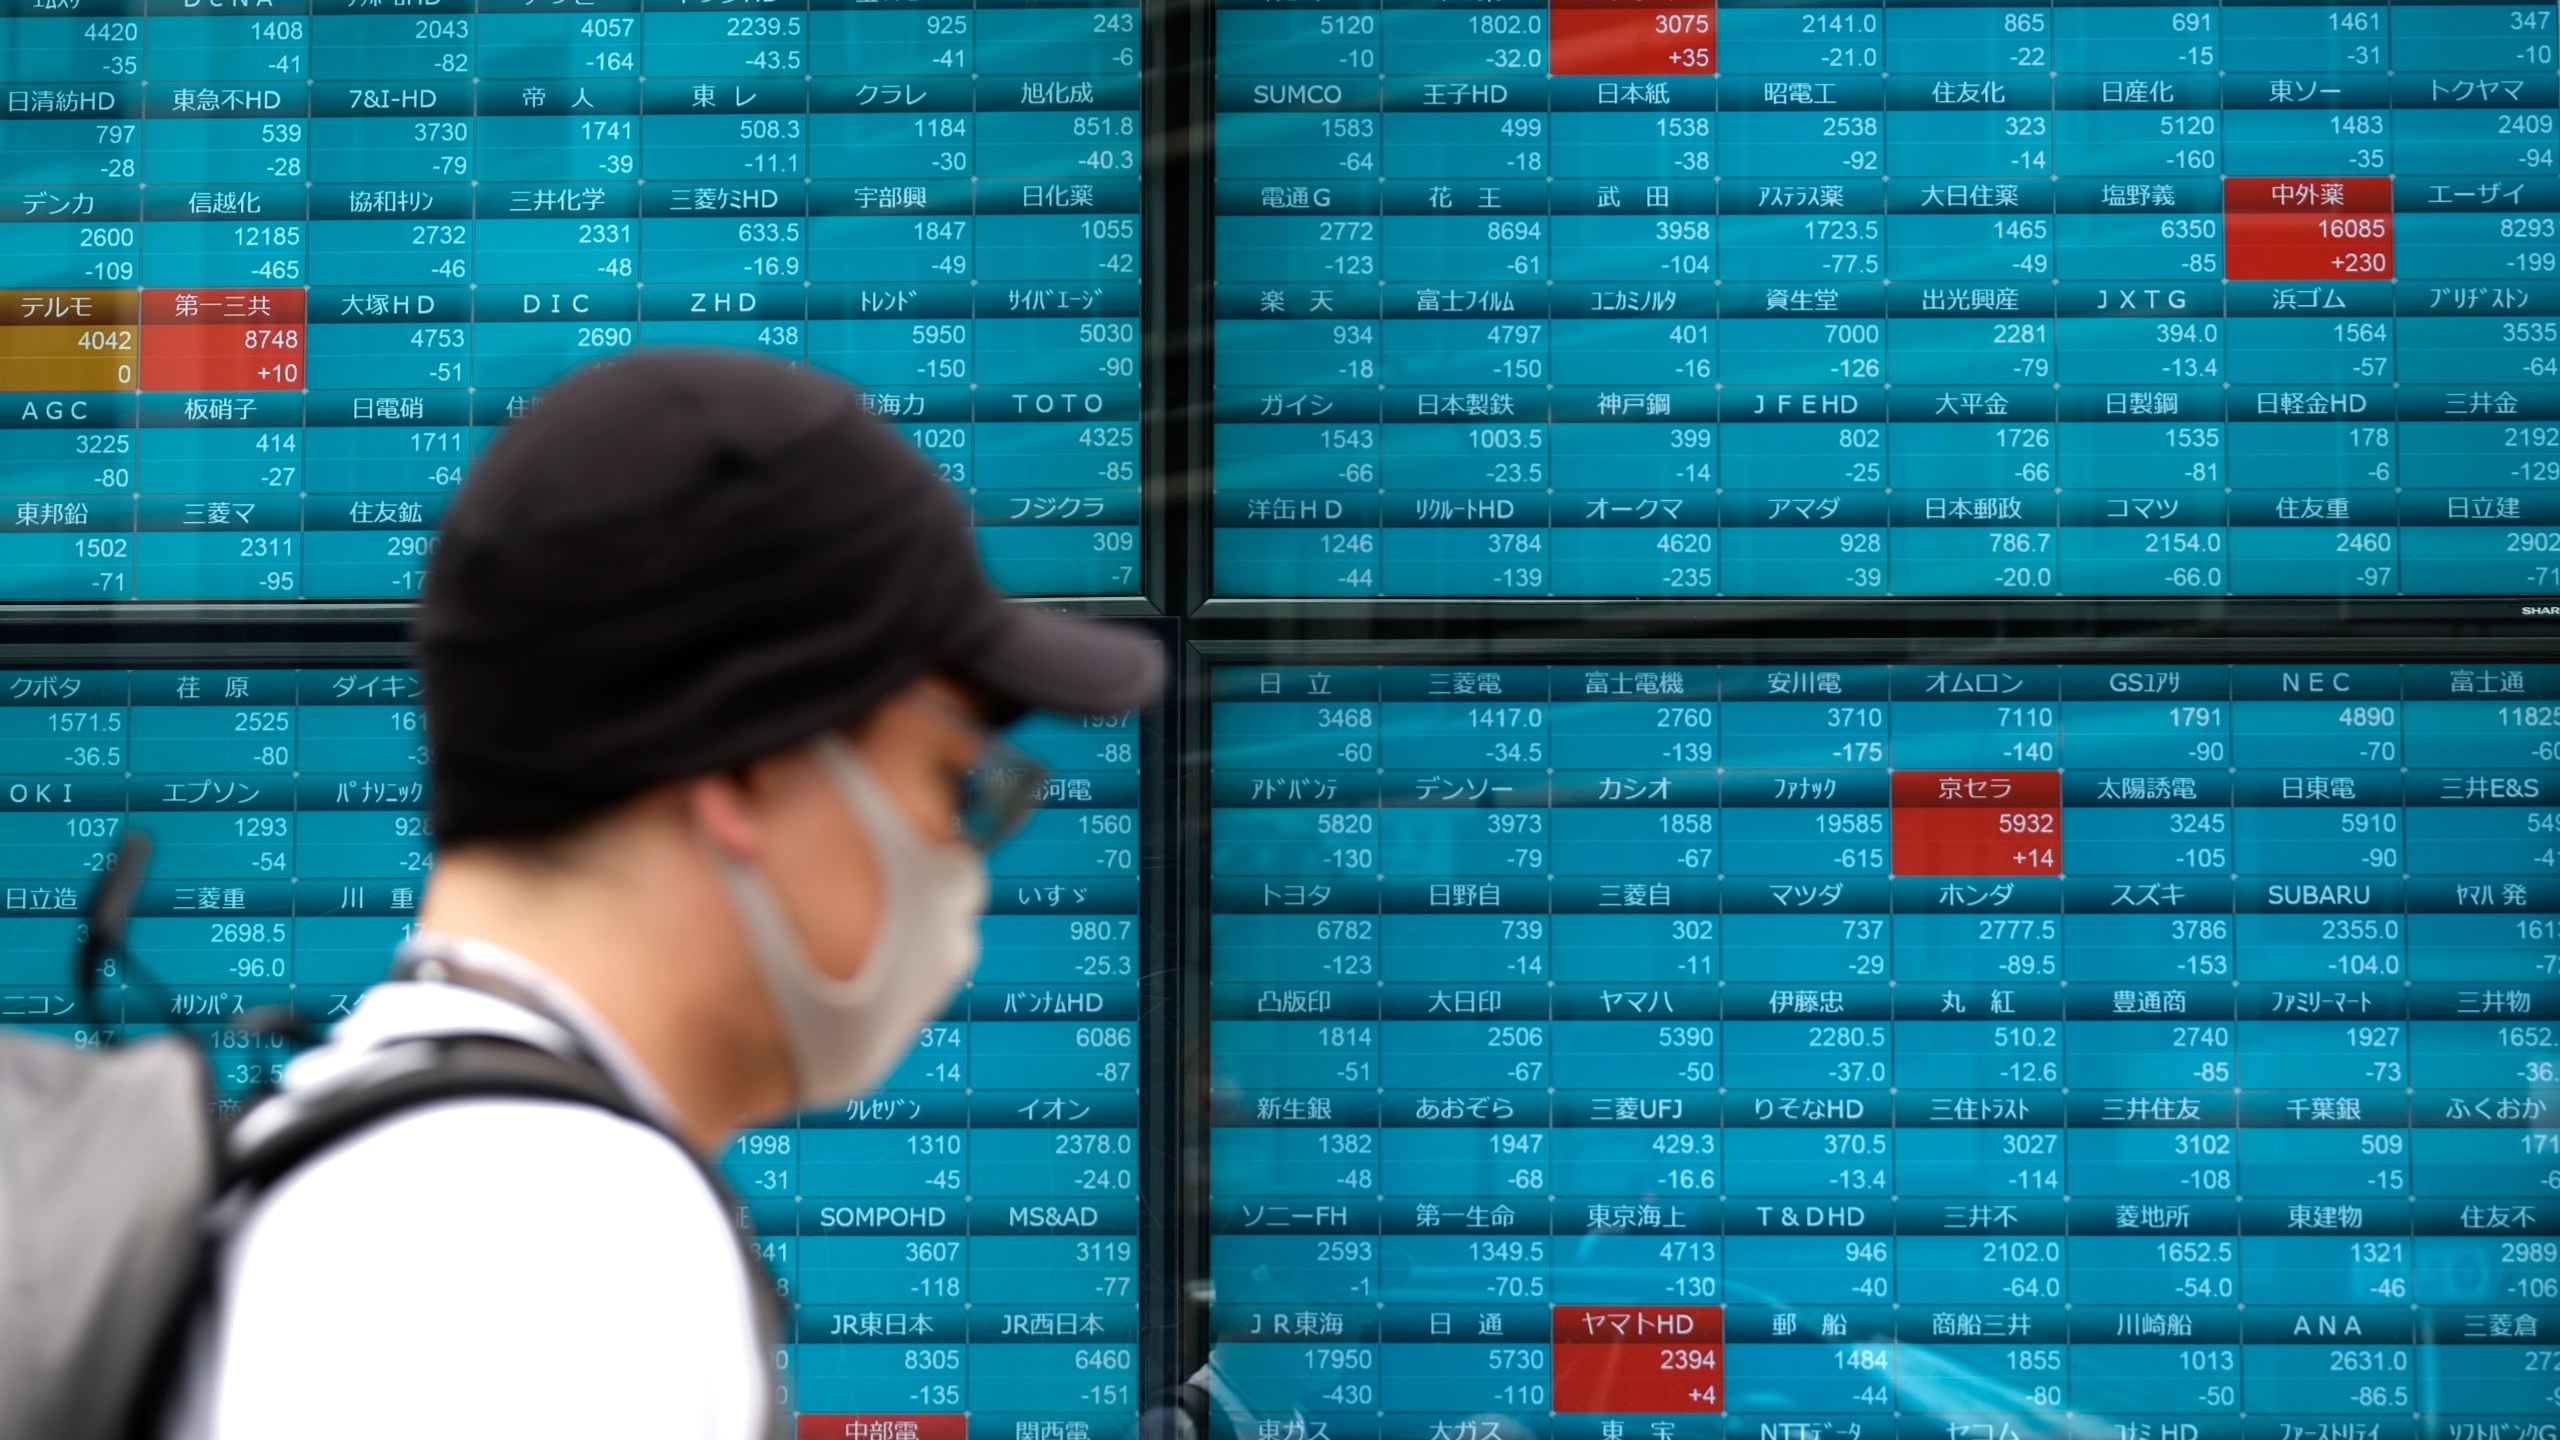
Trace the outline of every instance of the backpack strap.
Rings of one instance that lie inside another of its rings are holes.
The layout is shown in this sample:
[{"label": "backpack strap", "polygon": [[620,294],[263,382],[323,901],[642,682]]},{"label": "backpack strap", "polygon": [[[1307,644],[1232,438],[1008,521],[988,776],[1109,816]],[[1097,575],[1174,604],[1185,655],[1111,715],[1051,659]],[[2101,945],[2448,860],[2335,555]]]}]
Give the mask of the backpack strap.
[{"label": "backpack strap", "polygon": [[[419,1039],[383,1047],[361,1070],[308,1096],[288,1091],[243,1113],[228,1125],[222,1141],[219,1192],[227,1205],[252,1199],[325,1149],[411,1110],[445,1101],[504,1099],[550,1101],[596,1108],[663,1134],[665,1130],[597,1065],[508,1037],[470,1034]],[[696,1162],[716,1184],[718,1176]]]},{"label": "backpack strap", "polygon": [[[321,1153],[380,1124],[425,1106],[454,1101],[518,1099],[588,1106],[665,1135],[702,1175],[727,1216],[736,1217],[739,1204],[718,1172],[639,1105],[599,1064],[514,1038],[479,1033],[419,1038],[384,1046],[357,1070],[310,1094],[284,1092],[225,1123],[219,1138],[217,1196],[188,1301],[157,1348],[153,1392],[136,1410],[131,1436],[154,1434],[174,1397],[172,1382],[183,1366],[185,1334],[209,1306],[219,1270],[215,1260],[231,1229],[263,1193]],[[750,1287],[758,1350],[770,1377],[781,1330],[780,1302],[758,1251],[744,1227],[732,1226]],[[771,1434],[782,1435],[783,1417],[775,1408]]]}]

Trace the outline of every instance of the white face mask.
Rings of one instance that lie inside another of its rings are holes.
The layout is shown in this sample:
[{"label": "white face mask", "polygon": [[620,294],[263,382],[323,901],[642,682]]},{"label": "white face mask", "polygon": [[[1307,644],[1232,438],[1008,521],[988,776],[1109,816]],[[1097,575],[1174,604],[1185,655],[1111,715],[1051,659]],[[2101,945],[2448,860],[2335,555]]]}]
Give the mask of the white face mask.
[{"label": "white face mask", "polygon": [[830,781],[867,838],[879,872],[881,905],[869,952],[855,976],[840,980],[819,973],[764,875],[725,853],[720,867],[785,1034],[803,1106],[832,1105],[871,1089],[896,1066],[923,1027],[939,1016],[979,956],[979,921],[989,897],[984,856],[964,843],[932,841],[920,834],[855,749],[831,734],[818,741],[818,754]]}]

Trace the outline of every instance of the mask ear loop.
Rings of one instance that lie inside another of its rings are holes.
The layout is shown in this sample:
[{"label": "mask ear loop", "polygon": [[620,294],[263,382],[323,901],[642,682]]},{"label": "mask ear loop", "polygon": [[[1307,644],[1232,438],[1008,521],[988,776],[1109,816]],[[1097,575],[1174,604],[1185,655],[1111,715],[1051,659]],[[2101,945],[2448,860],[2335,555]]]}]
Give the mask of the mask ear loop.
[{"label": "mask ear loop", "polygon": [[[843,980],[820,973],[773,885],[759,868],[713,843],[710,849],[748,942],[772,984],[788,984],[838,1005],[866,1003],[884,982],[886,967],[875,952],[866,955],[860,972]],[[879,794],[876,783],[840,738],[826,734],[816,743],[820,759],[857,828],[867,831],[883,821],[912,829],[912,824]],[[903,901],[885,858],[872,849],[871,864],[878,877],[881,905],[874,937],[892,930],[888,912]]]},{"label": "mask ear loop", "polygon": [[[939,841],[926,837],[898,804],[859,752],[839,735],[830,734],[819,739],[819,754],[841,798],[873,842],[875,863],[883,885],[881,919],[875,936],[906,934],[925,893],[955,880],[967,885],[973,917],[986,909],[987,872],[984,853],[964,840]],[[881,853],[883,833],[899,836],[900,857]],[[876,954],[866,964],[866,972],[887,968]]]},{"label": "mask ear loop", "polygon": [[882,968],[868,954],[859,974],[839,980],[817,970],[799,933],[768,879],[756,867],[734,856],[719,852],[713,856],[750,948],[772,983],[792,985],[837,1004],[863,1003],[879,988]]},{"label": "mask ear loop", "polygon": [[[785,1043],[784,1052],[792,1071],[795,1094],[805,1095],[811,1083],[810,1058],[820,1039],[806,1032],[803,1017],[806,1005],[792,1003],[792,994],[826,996],[831,986],[859,986],[862,976],[847,982],[830,981],[813,970],[799,936],[768,882],[753,866],[716,848],[712,857],[760,976]],[[865,974],[875,968],[866,961]]]},{"label": "mask ear loop", "polygon": [[980,878],[984,865],[964,844],[926,842],[849,745],[831,734],[818,740],[821,762],[848,820],[867,834],[881,902],[869,950],[858,973],[840,980],[817,971],[803,938],[763,870],[706,838],[705,842],[772,1000],[804,1098],[812,1085],[812,1070],[826,1070],[842,1036],[832,1032],[850,1015],[886,1003],[891,984],[925,977],[899,977],[899,957],[887,951],[919,918],[912,912],[923,902],[915,890],[936,881],[937,862],[964,864]]}]

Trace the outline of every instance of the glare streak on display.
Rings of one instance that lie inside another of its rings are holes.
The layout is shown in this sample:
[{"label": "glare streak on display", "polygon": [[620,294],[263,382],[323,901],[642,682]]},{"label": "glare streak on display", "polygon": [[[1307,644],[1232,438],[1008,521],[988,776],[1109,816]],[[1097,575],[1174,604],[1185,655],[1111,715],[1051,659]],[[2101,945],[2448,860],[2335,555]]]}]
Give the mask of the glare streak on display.
[{"label": "glare streak on display", "polygon": [[[1128,1440],[1136,1408],[1137,726],[1128,720],[1029,722],[1011,733],[1052,771],[1046,805],[993,857],[993,904],[975,977],[877,1094],[735,1137],[720,1159],[789,1316],[780,1380],[806,1431],[843,1436],[864,1425],[880,1440],[1017,1440],[1018,1433]],[[0,670],[0,1023],[30,1025],[78,1043],[184,1024],[209,1034],[255,1007],[290,1003],[324,1025],[344,1016],[412,931],[429,865],[418,685],[405,670],[285,670],[214,664],[155,670]],[[83,903],[130,825],[155,843],[131,936],[132,962],[111,969],[101,1014],[85,1014],[68,983]],[[283,1062],[276,1047],[226,1036],[209,1048],[226,1102],[243,1100]]]},{"label": "glare streak on display", "polygon": [[1364,1440],[1794,1437],[2487,1435],[2560,1405],[2547,1356],[2560,1313],[2560,1216],[2551,1213],[2560,889],[2560,670],[2548,665],[2025,665],[1978,659],[1936,665],[1222,665],[1209,672],[1210,1368],[1235,1428]]}]

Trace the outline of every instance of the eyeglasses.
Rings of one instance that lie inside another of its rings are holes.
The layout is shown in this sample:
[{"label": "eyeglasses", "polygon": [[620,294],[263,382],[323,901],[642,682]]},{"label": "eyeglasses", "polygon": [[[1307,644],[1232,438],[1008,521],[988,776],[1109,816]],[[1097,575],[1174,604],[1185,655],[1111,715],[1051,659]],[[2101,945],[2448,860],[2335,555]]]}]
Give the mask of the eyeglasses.
[{"label": "eyeglasses", "polygon": [[984,854],[1020,830],[1046,797],[1049,773],[1045,766],[998,733],[988,731],[977,761],[960,779],[958,825],[961,839]]},{"label": "eyeglasses", "polygon": [[1019,831],[1046,797],[1049,772],[1045,766],[973,714],[928,696],[914,695],[911,701],[977,733],[981,741],[977,759],[959,780],[956,819],[960,840],[984,854]]}]

